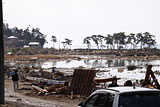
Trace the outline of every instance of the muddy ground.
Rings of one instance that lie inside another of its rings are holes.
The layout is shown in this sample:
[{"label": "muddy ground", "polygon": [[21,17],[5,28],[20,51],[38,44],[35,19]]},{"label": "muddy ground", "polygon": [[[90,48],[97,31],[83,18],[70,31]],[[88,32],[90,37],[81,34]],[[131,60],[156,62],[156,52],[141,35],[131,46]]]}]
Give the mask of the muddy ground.
[{"label": "muddy ground", "polygon": [[31,95],[25,95],[31,90],[24,90],[24,88],[27,89],[31,89],[30,83],[28,82],[20,81],[19,84],[19,90],[16,92],[13,91],[13,84],[11,80],[12,79],[5,79],[5,103],[4,107],[76,107],[79,102],[83,100],[78,98],[74,99],[70,99],[70,97],[60,96],[40,96],[33,94],[35,95],[29,94]]},{"label": "muddy ground", "polygon": [[108,55],[89,55],[91,54],[85,55],[79,55],[73,54],[75,55],[69,54],[58,55],[52,54],[48,54],[44,55],[42,54],[39,54],[35,55],[5,55],[5,61],[39,61],[54,60],[52,59],[57,60],[66,60],[71,59],[78,60],[89,59],[87,60],[98,59],[96,60],[101,59],[109,60],[114,59],[129,60],[153,60],[160,59],[160,56],[156,55],[148,55],[150,56],[146,55],[139,56],[135,55],[129,56],[124,56]]}]

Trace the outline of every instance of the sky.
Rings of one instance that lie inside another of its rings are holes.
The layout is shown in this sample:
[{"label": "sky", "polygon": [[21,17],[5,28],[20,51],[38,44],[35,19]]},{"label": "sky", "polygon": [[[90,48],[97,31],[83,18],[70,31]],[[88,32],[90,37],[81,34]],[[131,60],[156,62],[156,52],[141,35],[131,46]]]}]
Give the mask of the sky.
[{"label": "sky", "polygon": [[146,32],[146,31],[156,36],[157,43],[159,43],[160,41],[160,0],[3,0],[3,11],[4,23],[8,23],[10,28],[17,26],[18,28],[25,29],[30,25],[35,28],[39,28],[42,33],[47,35],[48,44],[45,44],[45,47],[52,47],[53,45],[51,38],[53,35],[57,37],[57,43],[55,44],[56,48],[62,48],[62,45],[58,45],[66,38],[73,40],[72,44],[72,48],[85,47],[87,46],[83,43],[83,39],[88,36],[102,34],[100,35],[106,36],[107,34],[111,34],[121,32],[126,32],[126,34],[133,33]]}]

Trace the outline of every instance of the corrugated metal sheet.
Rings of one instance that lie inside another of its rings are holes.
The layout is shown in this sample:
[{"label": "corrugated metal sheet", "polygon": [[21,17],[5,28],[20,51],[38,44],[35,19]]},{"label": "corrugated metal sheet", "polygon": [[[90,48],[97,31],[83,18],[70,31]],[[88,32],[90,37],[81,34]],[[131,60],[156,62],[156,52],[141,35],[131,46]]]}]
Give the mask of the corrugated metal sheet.
[{"label": "corrugated metal sheet", "polygon": [[69,91],[72,92],[72,90],[74,95],[86,96],[90,95],[94,87],[94,79],[96,75],[97,70],[93,70],[79,69],[75,69],[73,75],[73,77]]}]

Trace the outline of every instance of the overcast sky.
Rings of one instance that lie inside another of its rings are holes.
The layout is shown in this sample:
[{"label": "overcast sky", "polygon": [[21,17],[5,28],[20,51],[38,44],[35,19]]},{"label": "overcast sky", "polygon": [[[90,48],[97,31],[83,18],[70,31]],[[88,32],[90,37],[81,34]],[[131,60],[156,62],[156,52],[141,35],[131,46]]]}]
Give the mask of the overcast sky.
[{"label": "overcast sky", "polygon": [[[25,29],[30,25],[35,28],[40,28],[41,32],[47,35],[47,39],[49,43],[46,46],[52,47],[52,43],[50,40],[52,35],[57,37],[58,41],[62,41],[66,38],[73,40],[73,47],[82,46],[83,40],[86,36],[90,36],[94,34],[101,34],[105,36],[108,34],[118,33],[119,32],[134,33],[145,32],[147,31],[154,35],[156,35],[156,39],[159,44],[160,40],[160,0],[3,0],[3,5],[4,17],[5,23],[8,23],[11,28],[15,26],[19,28]],[[58,49],[58,42],[56,45]]]}]

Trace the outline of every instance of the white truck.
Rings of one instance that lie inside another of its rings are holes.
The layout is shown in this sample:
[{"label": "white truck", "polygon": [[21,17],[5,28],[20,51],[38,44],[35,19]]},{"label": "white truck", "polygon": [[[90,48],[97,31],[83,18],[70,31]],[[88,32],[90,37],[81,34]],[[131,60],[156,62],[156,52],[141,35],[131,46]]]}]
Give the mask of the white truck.
[{"label": "white truck", "polygon": [[78,107],[160,107],[160,90],[156,89],[147,88],[141,87],[114,87],[110,88],[98,90],[92,93],[85,101],[78,104]]}]

